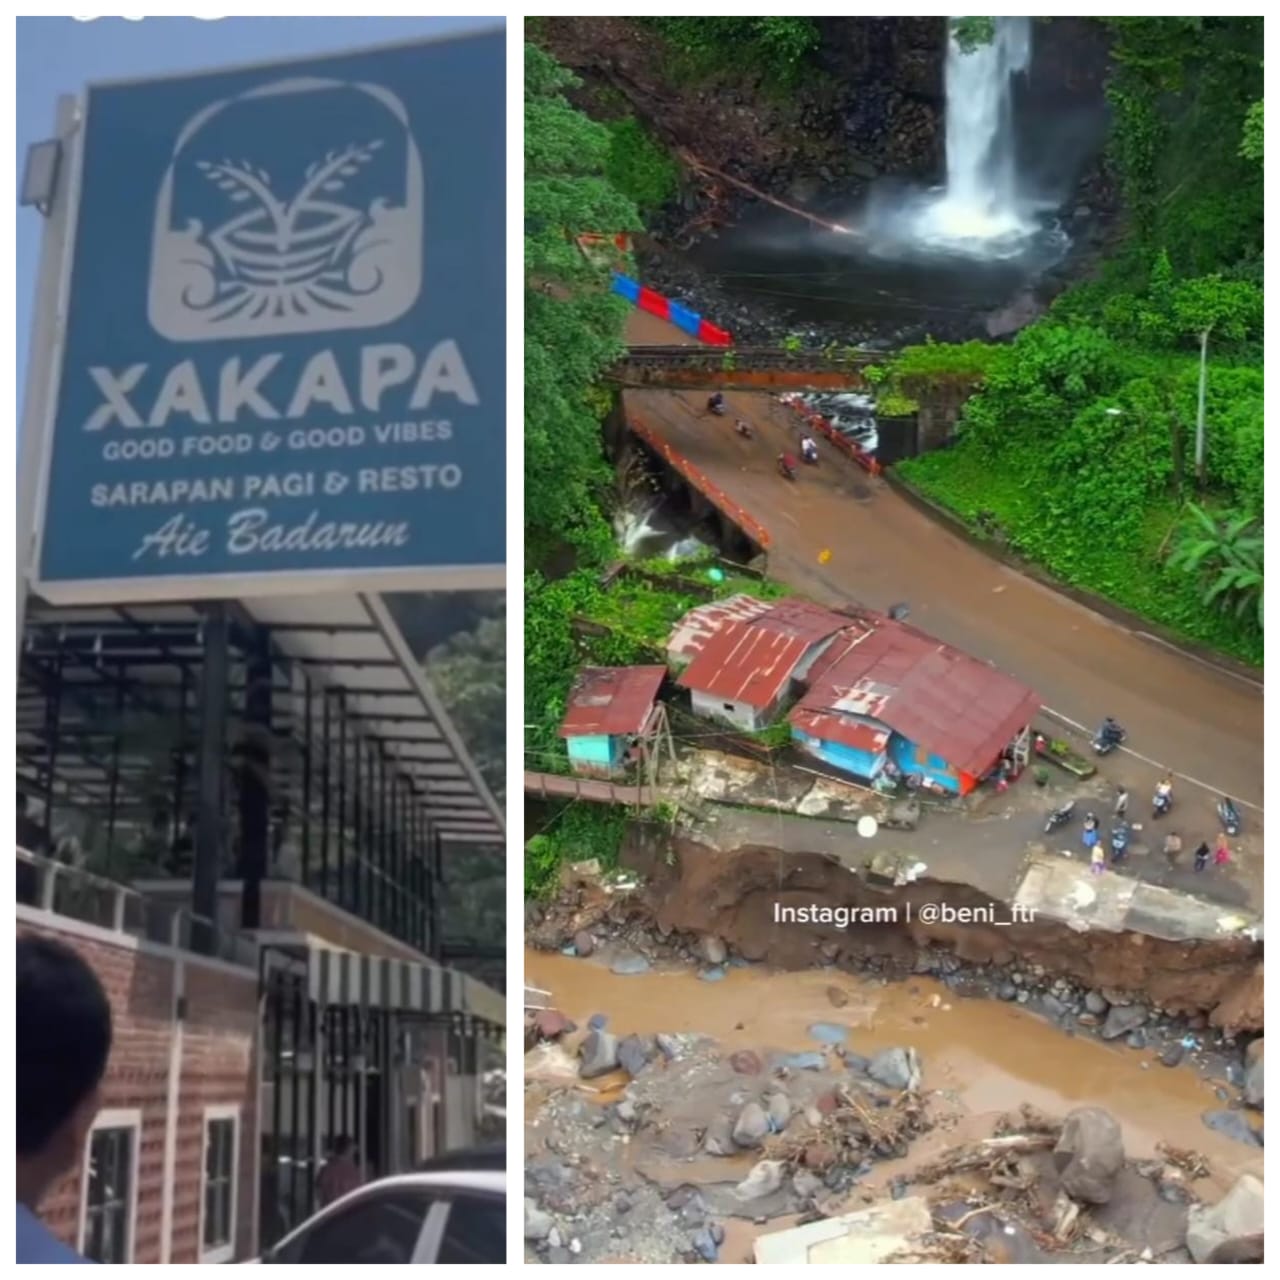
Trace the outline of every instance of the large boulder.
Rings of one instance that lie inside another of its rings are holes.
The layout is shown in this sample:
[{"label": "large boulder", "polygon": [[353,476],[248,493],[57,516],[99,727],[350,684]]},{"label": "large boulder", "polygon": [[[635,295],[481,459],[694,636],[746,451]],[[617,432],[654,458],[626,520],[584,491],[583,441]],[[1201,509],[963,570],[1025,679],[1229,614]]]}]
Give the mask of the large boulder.
[{"label": "large boulder", "polygon": [[785,1174],[785,1164],[780,1160],[765,1160],[757,1163],[744,1180],[735,1187],[734,1194],[739,1201],[746,1202],[763,1198],[779,1190],[783,1183]]},{"label": "large boulder", "polygon": [[1261,1110],[1264,1104],[1264,1041],[1260,1038],[1250,1043],[1246,1055],[1246,1067],[1243,1087],[1244,1101],[1249,1106]]},{"label": "large boulder", "polygon": [[589,1079],[603,1075],[618,1068],[618,1042],[616,1037],[604,1030],[593,1030],[587,1036],[580,1047],[581,1063],[579,1072],[580,1078]]},{"label": "large boulder", "polygon": [[883,1050],[876,1054],[867,1065],[866,1074],[875,1081],[890,1088],[905,1090],[916,1090],[919,1086],[922,1078],[919,1057],[915,1048],[896,1047]]},{"label": "large boulder", "polygon": [[1143,1005],[1134,1005],[1113,1006],[1108,1012],[1100,1033],[1101,1037],[1106,1040],[1116,1039],[1128,1035],[1139,1028],[1147,1021],[1148,1011]]},{"label": "large boulder", "polygon": [[653,1054],[652,1044],[646,1039],[634,1034],[623,1038],[618,1047],[618,1064],[633,1077],[639,1076],[648,1064]]},{"label": "large boulder", "polygon": [[539,1242],[546,1239],[552,1229],[553,1221],[550,1215],[541,1209],[531,1197],[524,1197],[524,1238],[528,1241]]},{"label": "large boulder", "polygon": [[1243,1175],[1224,1198],[1214,1206],[1193,1205],[1188,1212],[1186,1245],[1196,1263],[1261,1263],[1263,1259],[1264,1211],[1263,1183],[1251,1175]]},{"label": "large boulder", "polygon": [[1105,1204],[1110,1200],[1114,1180],[1124,1165],[1125,1155],[1120,1127],[1109,1113],[1098,1107],[1080,1107],[1067,1114],[1061,1134],[1053,1152],[1053,1158],[1063,1190],[1075,1200],[1093,1204]]},{"label": "large boulder", "polygon": [[758,1102],[748,1102],[743,1108],[735,1122],[732,1134],[733,1140],[738,1147],[751,1149],[760,1146],[764,1138],[770,1131],[769,1115]]}]

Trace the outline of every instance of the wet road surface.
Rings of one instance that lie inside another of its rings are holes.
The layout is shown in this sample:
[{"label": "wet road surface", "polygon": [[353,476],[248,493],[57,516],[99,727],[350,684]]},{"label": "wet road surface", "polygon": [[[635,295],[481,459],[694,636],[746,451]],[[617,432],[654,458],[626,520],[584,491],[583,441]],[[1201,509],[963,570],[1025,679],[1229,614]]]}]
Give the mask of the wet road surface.
[{"label": "wet road surface", "polygon": [[[785,449],[797,454],[799,417],[766,393],[729,392],[726,418],[712,418],[702,412],[705,392],[627,391],[625,406],[764,524],[772,539],[769,555],[770,574],[821,602],[854,601],[879,610],[908,601],[911,621],[922,629],[989,661],[1034,687],[1045,705],[1089,727],[1109,713],[1128,728],[1128,746],[1148,759],[1250,805],[1262,805],[1262,689],[1131,632],[984,555],[819,441],[820,465],[803,468],[794,484],[778,476],[774,459]],[[746,441],[731,430],[734,417],[747,418],[756,428],[755,438]],[[828,564],[818,562],[824,548],[832,552]]]}]

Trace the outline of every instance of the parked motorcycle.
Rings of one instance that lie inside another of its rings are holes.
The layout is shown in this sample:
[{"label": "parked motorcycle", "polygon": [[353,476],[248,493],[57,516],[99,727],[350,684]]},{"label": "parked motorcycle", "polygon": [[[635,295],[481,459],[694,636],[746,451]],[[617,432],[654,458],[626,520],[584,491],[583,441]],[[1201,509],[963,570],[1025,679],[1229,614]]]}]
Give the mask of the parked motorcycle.
[{"label": "parked motorcycle", "polygon": [[1112,830],[1111,839],[1112,863],[1119,863],[1126,855],[1129,843],[1130,832],[1128,824],[1121,822]]},{"label": "parked motorcycle", "polygon": [[1092,746],[1095,753],[1100,756],[1108,754],[1125,741],[1127,735],[1125,729],[1112,719],[1108,717],[1100,727],[1093,740]]},{"label": "parked motorcycle", "polygon": [[735,432],[744,438],[749,439],[753,438],[753,431],[751,425],[746,421],[741,419],[737,419],[734,424]]},{"label": "parked motorcycle", "polygon": [[780,475],[787,480],[794,481],[796,478],[796,469],[794,460],[788,455],[779,455],[777,461],[777,465]]},{"label": "parked motorcycle", "polygon": [[1218,801],[1217,812],[1222,828],[1228,836],[1235,837],[1239,835],[1241,828],[1241,820],[1239,812],[1230,798],[1224,796]]},{"label": "parked motorcycle", "polygon": [[1049,833],[1063,826],[1071,820],[1075,806],[1075,801],[1071,800],[1049,813],[1044,830]]}]

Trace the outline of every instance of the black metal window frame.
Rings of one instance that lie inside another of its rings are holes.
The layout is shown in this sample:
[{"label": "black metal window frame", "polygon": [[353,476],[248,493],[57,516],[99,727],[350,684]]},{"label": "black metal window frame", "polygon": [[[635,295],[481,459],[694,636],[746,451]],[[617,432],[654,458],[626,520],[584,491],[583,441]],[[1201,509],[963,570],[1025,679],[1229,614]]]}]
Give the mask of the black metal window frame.
[{"label": "black metal window frame", "polygon": [[[195,864],[198,844],[210,831],[197,820],[212,787],[222,856],[216,879],[291,879],[426,955],[439,956],[439,833],[430,815],[430,783],[394,754],[411,750],[413,722],[431,724],[427,711],[376,718],[405,726],[404,742],[388,741],[370,732],[372,716],[352,704],[378,698],[379,689],[330,687],[313,664],[283,654],[266,628],[232,617],[227,634],[224,750],[214,778],[201,777],[201,714],[205,621],[147,622],[121,608],[113,622],[31,621],[21,653],[18,713],[18,782],[20,791],[42,805],[45,832],[56,833],[59,812],[89,815],[106,858],[92,869],[112,879],[134,878],[125,850],[149,843],[157,850],[150,877],[186,877]],[[265,815],[246,825],[244,811],[256,786]],[[263,674],[253,663],[265,657],[270,696],[261,697]]]}]

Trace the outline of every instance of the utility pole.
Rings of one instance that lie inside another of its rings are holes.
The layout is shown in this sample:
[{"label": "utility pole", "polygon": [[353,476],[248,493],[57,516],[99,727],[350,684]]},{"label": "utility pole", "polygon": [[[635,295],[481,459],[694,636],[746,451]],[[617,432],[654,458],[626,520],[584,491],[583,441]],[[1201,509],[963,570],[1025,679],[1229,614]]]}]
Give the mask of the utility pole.
[{"label": "utility pole", "polygon": [[1197,487],[1202,490],[1205,486],[1205,419],[1207,372],[1207,348],[1212,325],[1202,331],[1200,337],[1201,345],[1195,449],[1195,468]]}]

